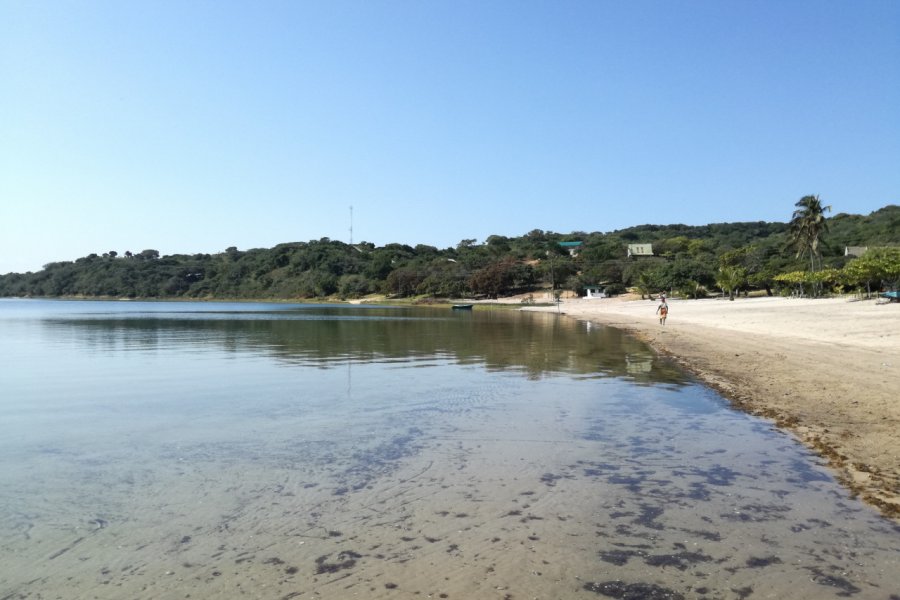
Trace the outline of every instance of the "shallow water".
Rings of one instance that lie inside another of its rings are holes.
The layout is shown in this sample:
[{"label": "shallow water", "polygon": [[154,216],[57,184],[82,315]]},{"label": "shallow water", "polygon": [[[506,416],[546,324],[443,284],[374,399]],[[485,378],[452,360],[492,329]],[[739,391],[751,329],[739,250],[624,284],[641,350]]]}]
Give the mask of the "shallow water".
[{"label": "shallow water", "polygon": [[847,495],[815,457],[767,422],[730,410],[723,400],[636,341],[612,330],[547,314],[271,304],[5,301],[0,308],[0,600],[16,598],[611,598],[900,598],[900,529]]}]

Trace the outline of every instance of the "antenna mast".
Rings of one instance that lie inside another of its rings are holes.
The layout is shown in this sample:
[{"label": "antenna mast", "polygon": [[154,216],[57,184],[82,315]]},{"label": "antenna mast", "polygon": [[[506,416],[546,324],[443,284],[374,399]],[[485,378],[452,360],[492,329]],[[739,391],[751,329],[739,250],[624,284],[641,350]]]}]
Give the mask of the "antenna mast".
[{"label": "antenna mast", "polygon": [[350,236],[350,244],[352,247],[353,243],[353,207],[351,204],[349,208],[350,210],[350,226],[349,230]]}]

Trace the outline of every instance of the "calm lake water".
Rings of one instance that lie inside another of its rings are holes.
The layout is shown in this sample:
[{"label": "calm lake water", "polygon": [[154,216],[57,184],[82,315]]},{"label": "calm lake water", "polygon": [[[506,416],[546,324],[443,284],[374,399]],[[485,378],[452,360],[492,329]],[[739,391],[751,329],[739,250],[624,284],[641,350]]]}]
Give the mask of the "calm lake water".
[{"label": "calm lake water", "polygon": [[502,599],[857,598],[900,599],[900,529],[848,495],[815,457],[768,422],[733,411],[721,398],[633,339],[610,329],[553,315],[502,311],[271,304],[0,301],[0,600],[50,598],[156,599],[163,598],[407,598]]}]

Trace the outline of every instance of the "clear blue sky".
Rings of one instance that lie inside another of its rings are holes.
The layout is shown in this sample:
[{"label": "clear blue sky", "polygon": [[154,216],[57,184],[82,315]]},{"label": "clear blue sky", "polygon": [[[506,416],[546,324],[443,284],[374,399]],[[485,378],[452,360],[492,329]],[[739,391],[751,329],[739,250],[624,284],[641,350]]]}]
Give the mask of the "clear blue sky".
[{"label": "clear blue sky", "polygon": [[354,241],[452,246],[463,239],[521,235],[535,228],[559,232],[610,231],[637,224],[786,221],[801,196],[816,193],[836,211],[863,214],[900,201],[900,1],[732,1],[328,0],[304,2],[0,0],[0,272],[36,270],[49,261],[70,260],[95,252],[156,249],[165,254],[221,251],[233,245],[243,249],[328,237],[348,241],[352,204]]}]

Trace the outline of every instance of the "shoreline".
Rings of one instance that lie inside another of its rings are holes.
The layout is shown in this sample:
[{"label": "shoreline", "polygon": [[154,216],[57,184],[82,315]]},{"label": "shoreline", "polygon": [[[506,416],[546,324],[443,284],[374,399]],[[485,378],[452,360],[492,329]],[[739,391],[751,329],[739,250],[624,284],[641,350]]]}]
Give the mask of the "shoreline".
[{"label": "shoreline", "polygon": [[[564,298],[559,306],[476,300],[475,305],[496,305],[515,310],[552,312],[621,329],[647,343],[653,350],[672,359],[727,399],[735,409],[771,420],[826,460],[838,479],[852,493],[900,523],[900,304],[842,298],[818,299],[791,299],[771,297],[689,300],[669,299],[671,312],[666,326],[660,326],[654,311],[658,302],[626,296],[602,299]],[[204,298],[181,301],[210,302],[280,302],[273,300]],[[373,298],[350,303],[373,304]],[[89,300],[69,297],[46,300]],[[141,298],[132,301],[172,301]]]},{"label": "shoreline", "polygon": [[[827,461],[839,481],[860,499],[880,510],[884,516],[900,522],[900,305],[838,299],[743,298],[732,302],[722,299],[687,300],[669,299],[670,313],[666,325],[661,327],[655,313],[656,301],[612,298],[599,300],[563,300],[558,311],[567,316],[618,328],[638,337],[657,352],[671,358],[727,398],[736,409],[772,420],[776,426],[789,432]],[[522,310],[556,312],[557,308],[529,307]]]}]

